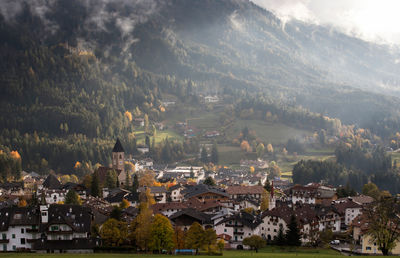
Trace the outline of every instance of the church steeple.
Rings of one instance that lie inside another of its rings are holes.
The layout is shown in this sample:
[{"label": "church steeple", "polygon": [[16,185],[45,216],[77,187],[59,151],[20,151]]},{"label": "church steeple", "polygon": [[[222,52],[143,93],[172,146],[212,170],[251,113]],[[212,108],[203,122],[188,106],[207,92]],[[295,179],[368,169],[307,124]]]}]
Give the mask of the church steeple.
[{"label": "church steeple", "polygon": [[120,141],[118,137],[117,140],[112,151],[113,152],[124,152],[124,150]]},{"label": "church steeple", "polygon": [[118,169],[124,172],[124,150],[121,143],[118,137],[114,147],[112,151],[112,168],[114,169]]}]

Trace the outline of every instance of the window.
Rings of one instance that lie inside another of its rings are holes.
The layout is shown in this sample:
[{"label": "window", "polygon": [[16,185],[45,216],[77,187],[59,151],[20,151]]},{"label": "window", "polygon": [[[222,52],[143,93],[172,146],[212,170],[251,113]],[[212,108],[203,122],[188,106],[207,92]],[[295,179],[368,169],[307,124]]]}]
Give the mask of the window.
[{"label": "window", "polygon": [[20,240],[22,245],[26,244],[25,243],[25,238],[21,238],[21,240]]},{"label": "window", "polygon": [[16,249],[16,246],[14,245],[13,244],[12,248],[15,252]]},{"label": "window", "polygon": [[227,232],[227,229],[224,229],[224,232]]},{"label": "window", "polygon": [[57,225],[53,225],[55,226],[51,226],[50,230],[53,231],[58,231],[59,230],[59,226]]},{"label": "window", "polygon": [[21,228],[21,234],[24,234],[24,228]]},{"label": "window", "polygon": [[372,250],[372,249],[369,245],[368,247],[367,245],[366,250]]},{"label": "window", "polygon": [[7,251],[7,245],[5,244],[3,244],[3,251]]},{"label": "window", "polygon": [[12,234],[12,238],[15,239],[15,234]]},{"label": "window", "polygon": [[4,232],[2,235],[2,239],[5,240],[7,236],[6,235]]}]

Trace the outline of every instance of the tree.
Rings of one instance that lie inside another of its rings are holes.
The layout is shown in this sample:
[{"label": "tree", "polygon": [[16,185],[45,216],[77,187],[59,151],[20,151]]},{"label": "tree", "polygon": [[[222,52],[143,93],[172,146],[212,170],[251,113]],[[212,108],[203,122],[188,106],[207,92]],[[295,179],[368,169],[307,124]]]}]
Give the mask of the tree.
[{"label": "tree", "polygon": [[208,252],[212,251],[211,250],[211,246],[215,245],[217,240],[217,236],[215,230],[211,228],[209,228],[205,230],[204,235],[204,240],[207,247]]},{"label": "tree", "polygon": [[100,190],[98,176],[97,171],[93,173],[91,184],[91,195],[95,197],[99,197],[100,195]]},{"label": "tree", "polygon": [[141,250],[146,251],[150,248],[149,247],[151,239],[151,233],[152,215],[152,211],[150,207],[149,203],[144,202],[140,204],[140,211],[138,215],[133,222],[135,226],[133,226],[134,230],[133,233],[133,237],[136,243],[136,244]]},{"label": "tree", "polygon": [[252,236],[244,238],[243,240],[243,244],[249,246],[251,249],[256,251],[256,253],[259,251],[257,250],[265,246],[266,244],[265,240],[261,237],[257,235],[252,235]]},{"label": "tree", "polygon": [[122,211],[121,207],[117,206],[114,206],[110,214],[110,218],[112,218],[119,221],[121,220],[122,212]]},{"label": "tree", "polygon": [[323,129],[322,129],[318,132],[318,136],[320,144],[323,145],[326,143],[326,131]]},{"label": "tree", "polygon": [[219,155],[216,142],[214,142],[212,148],[211,153],[211,157],[210,161],[214,164],[218,164],[219,159]]},{"label": "tree", "polygon": [[110,189],[118,187],[117,186],[117,174],[115,170],[110,170],[107,172],[106,181],[106,187]]},{"label": "tree", "polygon": [[217,246],[220,252],[221,254],[222,252],[223,251],[225,247],[225,243],[223,239],[221,239],[217,241]]},{"label": "tree", "polygon": [[274,151],[272,144],[269,143],[267,146],[267,152],[269,153],[273,153]]},{"label": "tree", "polygon": [[172,151],[168,138],[166,138],[164,142],[164,144],[161,151],[161,159],[166,163],[167,163],[171,162],[172,158]]},{"label": "tree", "polygon": [[269,165],[268,171],[269,173],[268,175],[271,177],[279,177],[281,176],[281,172],[279,167],[275,161],[271,161]]},{"label": "tree", "polygon": [[148,132],[149,128],[149,119],[147,114],[145,114],[144,117],[144,125],[145,129],[144,127],[146,134]]},{"label": "tree", "polygon": [[164,216],[160,214],[155,215],[155,216],[150,228],[150,234],[151,238],[150,245],[150,250],[157,250],[160,254],[162,250],[166,250],[169,251],[173,249],[174,245],[174,231],[170,222],[169,219]]},{"label": "tree", "polygon": [[216,184],[213,178],[212,177],[208,177],[204,180],[203,184],[211,186],[215,186]]},{"label": "tree", "polygon": [[397,215],[399,212],[399,204],[395,198],[391,196],[383,196],[377,201],[376,205],[370,205],[366,210],[366,214],[368,222],[368,234],[371,238],[371,243],[376,243],[379,249],[383,255],[388,255],[392,249],[396,246],[397,242],[400,238],[400,234],[399,230],[400,224],[400,219]]},{"label": "tree", "polygon": [[240,145],[240,147],[243,151],[250,152],[251,152],[251,148],[248,142],[249,141],[243,140]]},{"label": "tree", "polygon": [[132,185],[131,187],[131,191],[134,196],[134,200],[138,201],[139,197],[138,195],[139,181],[137,174],[135,173],[133,177]]},{"label": "tree", "polygon": [[263,158],[261,157],[263,156],[265,151],[265,147],[264,147],[263,143],[259,143],[257,147],[256,148],[257,157],[259,158]]},{"label": "tree", "polygon": [[72,189],[68,191],[65,198],[65,204],[68,204],[81,205],[81,200],[78,194]]},{"label": "tree", "polygon": [[186,235],[186,246],[187,248],[196,249],[196,253],[197,253],[199,249],[203,247],[205,244],[205,236],[204,238],[205,232],[203,228],[198,222],[194,222],[189,229]]},{"label": "tree", "polygon": [[269,206],[269,193],[264,189],[261,199],[261,203],[260,207],[261,211],[263,211],[268,210]]},{"label": "tree", "polygon": [[271,192],[272,188],[272,187],[268,178],[267,179],[265,183],[264,188],[264,189],[269,192]]},{"label": "tree", "polygon": [[127,111],[124,113],[124,115],[127,119],[130,123],[132,120],[132,116],[131,112]]},{"label": "tree", "polygon": [[20,199],[18,203],[18,207],[26,207],[27,205],[27,201],[24,199]]},{"label": "tree", "polygon": [[377,186],[373,183],[368,183],[363,186],[362,191],[363,194],[374,198],[375,200],[379,200],[380,196],[380,192]]},{"label": "tree", "polygon": [[280,223],[279,228],[278,234],[274,239],[274,243],[279,246],[281,246],[285,245],[286,241],[285,238],[285,234],[283,229],[283,225],[281,224]]},{"label": "tree", "polygon": [[112,218],[109,218],[103,225],[100,231],[100,235],[106,246],[119,246],[125,242],[127,238],[128,232],[127,224],[124,222],[119,221]]},{"label": "tree", "polygon": [[195,177],[193,167],[191,167],[190,170],[190,178],[194,178]]},{"label": "tree", "polygon": [[203,146],[201,152],[200,161],[205,164],[206,163],[208,163],[208,154],[205,146]]},{"label": "tree", "polygon": [[126,174],[125,179],[125,187],[123,188],[128,189],[129,189],[130,183],[130,176],[129,171],[125,171]]},{"label": "tree", "polygon": [[129,207],[130,205],[129,201],[125,199],[124,198],[121,202],[119,207],[122,209],[125,209]]},{"label": "tree", "polygon": [[146,186],[148,187],[153,186],[154,182],[155,182],[154,177],[154,173],[149,171],[147,171],[139,177],[139,186],[141,187]]},{"label": "tree", "polygon": [[174,233],[174,237],[175,249],[183,249],[185,246],[185,232],[179,227],[175,226]]},{"label": "tree", "polygon": [[288,225],[288,229],[285,236],[287,245],[292,246],[300,246],[301,244],[301,234],[299,229],[298,226],[297,220],[294,214],[292,214],[290,221]]},{"label": "tree", "polygon": [[145,192],[140,193],[139,199],[141,203],[146,203],[149,207],[154,204],[155,204],[155,201],[153,195],[151,194],[151,190],[150,188],[146,188]]},{"label": "tree", "polygon": [[[324,230],[320,232],[319,231],[318,237],[318,241],[322,241],[320,242],[325,246],[327,245],[333,240],[334,236],[332,230],[329,228]],[[318,242],[317,244],[319,244]]]}]

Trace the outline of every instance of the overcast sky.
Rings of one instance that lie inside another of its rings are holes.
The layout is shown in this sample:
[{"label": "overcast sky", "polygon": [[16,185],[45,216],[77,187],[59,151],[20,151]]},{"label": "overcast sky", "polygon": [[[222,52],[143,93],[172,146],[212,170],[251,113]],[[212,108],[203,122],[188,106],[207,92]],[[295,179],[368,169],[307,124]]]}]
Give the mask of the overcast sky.
[{"label": "overcast sky", "polygon": [[294,18],[305,21],[318,24],[329,24],[334,26],[346,33],[357,36],[366,40],[381,43],[400,44],[400,0],[250,0],[259,5],[273,12],[283,20],[289,20]]}]

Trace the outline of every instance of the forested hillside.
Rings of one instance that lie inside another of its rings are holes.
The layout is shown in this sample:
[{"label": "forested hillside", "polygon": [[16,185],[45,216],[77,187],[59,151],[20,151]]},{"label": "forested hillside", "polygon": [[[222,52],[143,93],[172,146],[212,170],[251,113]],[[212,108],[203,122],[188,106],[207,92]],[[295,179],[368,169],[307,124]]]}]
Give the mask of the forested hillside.
[{"label": "forested hillside", "polygon": [[[18,151],[22,158],[22,168],[46,173],[50,169],[69,174],[78,160],[90,169],[95,163],[108,164],[110,151],[116,137],[122,138],[131,151],[135,143],[132,119],[147,116],[150,121],[156,122],[168,119],[168,108],[161,103],[172,96],[182,106],[196,107],[202,94],[215,94],[228,96],[226,105],[233,105],[236,110],[251,109],[261,110],[255,117],[262,119],[268,110],[286,123],[301,128],[333,130],[341,122],[369,129],[385,141],[390,139],[399,128],[399,99],[388,95],[397,95],[400,76],[397,72],[400,67],[395,61],[400,55],[395,50],[365,42],[330,30],[296,22],[284,24],[271,13],[247,1],[222,0],[188,1],[181,0],[161,1],[99,1],[95,0],[25,1],[7,1],[1,5],[0,28],[0,144],[5,152]],[[335,117],[327,124],[323,116]]]}]

